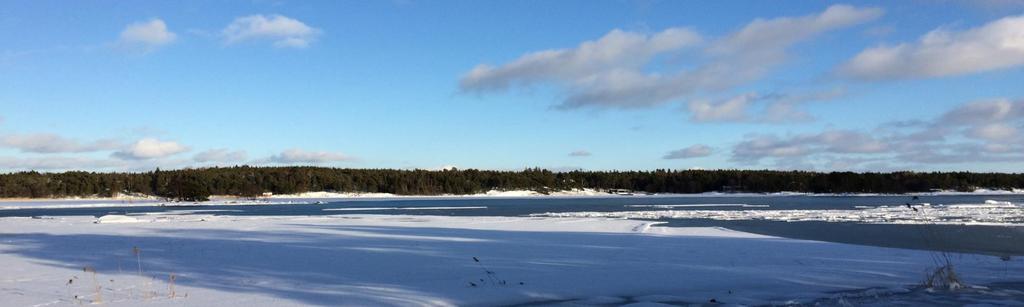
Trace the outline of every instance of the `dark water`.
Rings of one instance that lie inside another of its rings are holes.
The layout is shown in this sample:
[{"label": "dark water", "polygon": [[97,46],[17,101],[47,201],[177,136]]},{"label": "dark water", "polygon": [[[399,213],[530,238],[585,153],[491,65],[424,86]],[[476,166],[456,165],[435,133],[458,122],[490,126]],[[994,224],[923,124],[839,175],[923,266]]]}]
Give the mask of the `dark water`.
[{"label": "dark water", "polygon": [[[437,199],[340,200],[331,200],[325,204],[231,205],[173,206],[39,209],[0,210],[0,217],[65,216],[156,213],[191,209],[224,211],[200,212],[206,214],[249,216],[256,215],[263,216],[369,214],[437,215],[466,216],[521,216],[539,213],[594,211],[600,212],[654,210],[665,210],[661,208],[630,207],[638,205],[735,204],[768,205],[760,208],[724,206],[677,207],[672,210],[830,210],[853,209],[857,206],[899,205],[909,202],[940,204],[976,204],[991,200],[1024,203],[1024,195],[948,195],[943,196],[919,196],[917,200],[909,196],[754,196],[732,197],[641,197],[573,198],[463,198]],[[794,238],[878,246],[977,253],[1004,256],[1024,255],[1024,226],[908,225],[813,222],[784,222],[753,220],[728,221],[689,219],[664,219],[669,227],[692,226],[717,226],[754,233]],[[336,211],[330,209],[377,208],[421,208],[425,207],[487,207],[476,209],[452,209],[408,210],[379,209]]]},{"label": "dark water", "polygon": [[1024,256],[1024,226],[947,225],[907,224],[878,224],[844,223],[811,221],[805,222],[788,222],[753,220],[735,220],[731,221],[688,219],[669,219],[665,226],[673,227],[716,226],[741,231],[782,237],[853,244],[887,247],[984,254],[999,256]]}]

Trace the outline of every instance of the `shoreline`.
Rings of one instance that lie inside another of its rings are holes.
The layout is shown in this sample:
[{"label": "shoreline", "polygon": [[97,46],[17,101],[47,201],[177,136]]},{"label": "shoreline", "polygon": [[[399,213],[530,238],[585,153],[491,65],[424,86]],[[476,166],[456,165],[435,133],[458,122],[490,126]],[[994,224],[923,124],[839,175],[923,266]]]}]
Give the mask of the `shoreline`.
[{"label": "shoreline", "polygon": [[[493,191],[473,194],[411,195],[403,195],[387,193],[339,192],[326,192],[326,191],[251,197],[232,195],[211,195],[209,201],[202,201],[197,203],[223,201],[264,201],[310,199],[361,199],[365,200],[428,199],[462,199],[485,198],[607,198],[630,197],[776,197],[797,196],[820,197],[884,197],[907,196],[983,196],[1024,195],[1024,190],[978,190],[971,192],[957,192],[953,191],[933,192],[919,192],[898,194],[878,193],[828,193],[780,192],[758,193],[748,192],[734,193],[710,192],[689,194],[677,193],[660,193],[646,194],[642,192],[634,194],[613,194],[591,189],[555,191],[547,194],[529,190]],[[191,202],[189,201],[176,201],[152,195],[138,196],[127,196],[121,195],[112,197],[68,197],[34,198],[19,197],[13,198],[0,198],[0,203],[38,202],[81,201],[118,201],[127,202],[131,201],[152,202]]]},{"label": "shoreline", "polygon": [[990,191],[895,194],[819,194],[786,192],[774,193],[722,193],[718,192],[695,194],[632,194],[628,195],[610,194],[593,190],[562,191],[546,194],[530,191],[492,191],[485,193],[462,195],[397,195],[385,193],[355,193],[313,192],[256,197],[245,197],[226,195],[212,195],[208,201],[179,201],[151,196],[142,196],[138,195],[103,198],[99,197],[63,198],[14,198],[0,199],[0,210],[55,209],[99,208],[118,207],[170,207],[225,206],[295,205],[320,204],[342,201],[350,202],[405,201],[444,201],[502,199],[612,199],[619,198],[652,199],[687,198],[695,199],[704,198],[711,199],[720,198],[756,198],[815,197],[832,198],[946,196],[1024,196],[1020,191]]}]

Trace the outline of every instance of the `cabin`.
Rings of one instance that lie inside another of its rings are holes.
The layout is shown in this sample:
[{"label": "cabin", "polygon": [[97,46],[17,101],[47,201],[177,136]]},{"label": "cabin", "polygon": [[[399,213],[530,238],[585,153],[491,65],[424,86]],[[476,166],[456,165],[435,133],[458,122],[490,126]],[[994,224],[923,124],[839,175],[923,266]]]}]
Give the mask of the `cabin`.
[{"label": "cabin", "polygon": [[633,191],[628,189],[611,189],[607,190],[607,193],[611,194],[620,195],[633,195]]}]

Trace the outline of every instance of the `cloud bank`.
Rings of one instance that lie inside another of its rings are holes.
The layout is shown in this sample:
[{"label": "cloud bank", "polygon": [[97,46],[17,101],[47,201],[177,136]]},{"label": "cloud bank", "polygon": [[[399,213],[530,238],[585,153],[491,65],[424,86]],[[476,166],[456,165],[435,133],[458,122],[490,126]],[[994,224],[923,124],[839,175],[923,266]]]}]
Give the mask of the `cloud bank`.
[{"label": "cloud bank", "polygon": [[[574,48],[546,50],[528,53],[504,65],[479,64],[461,77],[460,88],[463,92],[478,93],[501,92],[512,88],[550,85],[560,90],[565,98],[555,107],[565,109],[588,107],[609,108],[634,108],[655,106],[701,93],[717,93],[759,78],[787,58],[786,52],[790,47],[826,32],[856,25],[875,19],[882,15],[882,10],[875,8],[860,8],[844,5],[833,5],[820,13],[797,17],[785,17],[755,20],[733,33],[709,42],[690,28],[670,28],[651,35],[615,29],[597,40],[584,42]],[[697,62],[691,69],[666,70],[662,62],[666,56],[683,56],[686,49],[696,49],[690,59]],[[653,65],[664,69],[651,69]]]},{"label": "cloud bank", "polygon": [[741,141],[732,147],[730,161],[745,167],[752,167],[766,161],[778,168],[792,169],[867,170],[891,169],[895,168],[912,169],[934,165],[973,163],[1024,162],[1024,135],[1019,131],[1024,125],[1024,100],[1013,100],[1002,98],[967,103],[947,111],[943,115],[927,120],[890,123],[881,125],[870,130],[851,130],[831,129],[817,133],[781,135],[775,134],[749,134]]},{"label": "cloud bank", "polygon": [[122,159],[131,160],[143,160],[167,157],[188,151],[189,147],[180,144],[172,141],[163,141],[153,138],[143,138],[126,148],[122,150],[113,153],[112,156]]},{"label": "cloud bank", "polygon": [[0,136],[0,147],[14,148],[22,152],[29,153],[43,153],[47,154],[56,153],[81,153],[112,150],[120,148],[124,145],[114,140],[107,139],[88,142],[83,142],[54,134],[46,133],[38,133],[34,134],[16,134]]}]

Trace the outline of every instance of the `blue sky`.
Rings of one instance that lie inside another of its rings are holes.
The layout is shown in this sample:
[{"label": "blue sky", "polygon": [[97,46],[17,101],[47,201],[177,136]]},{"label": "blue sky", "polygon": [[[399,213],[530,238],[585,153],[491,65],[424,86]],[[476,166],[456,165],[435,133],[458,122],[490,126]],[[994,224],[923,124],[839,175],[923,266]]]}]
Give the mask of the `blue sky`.
[{"label": "blue sky", "polygon": [[316,165],[361,168],[461,168],[516,169],[533,166],[562,170],[733,168],[877,171],[900,170],[960,170],[1020,172],[1024,159],[1024,2],[990,0],[986,1],[823,2],[539,1],[200,1],[132,2],[2,1],[0,9],[0,170],[137,170],[224,165]]}]

